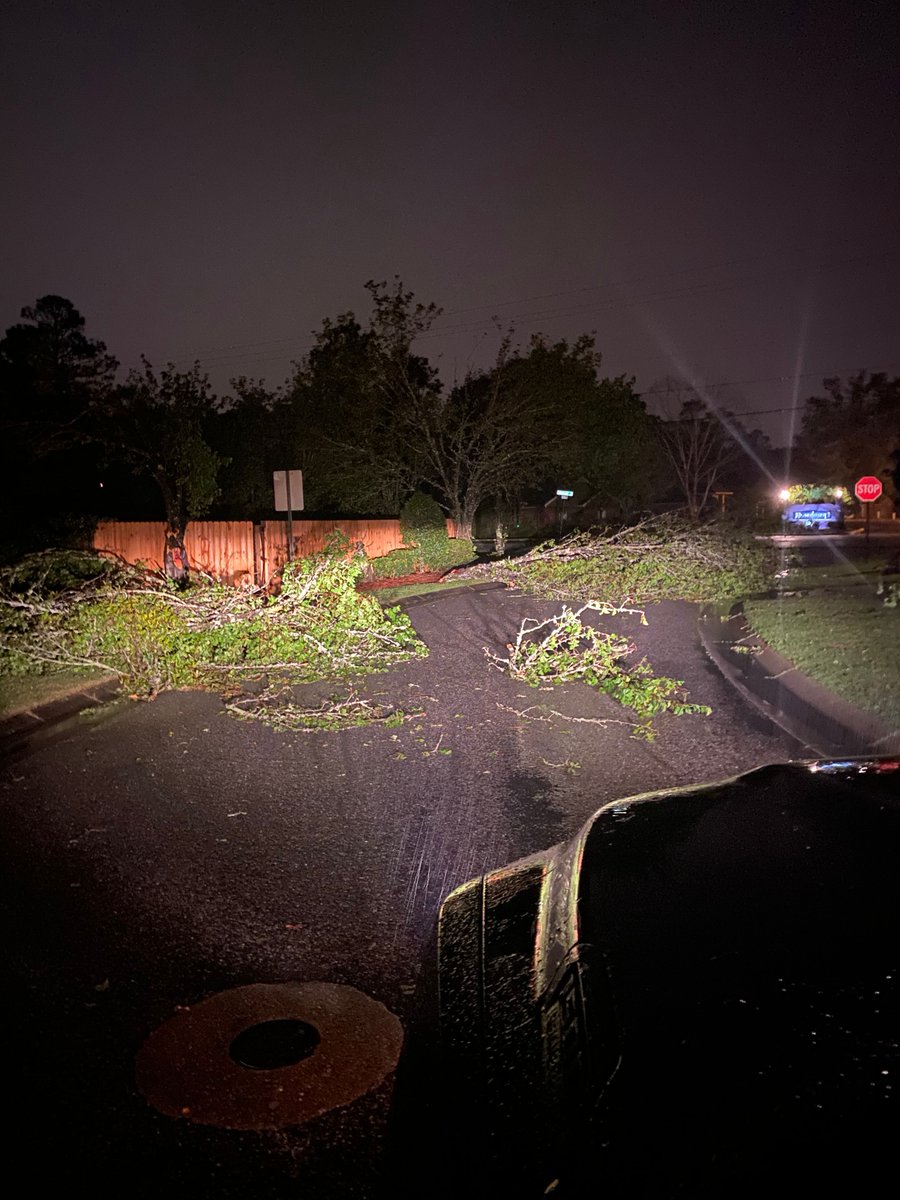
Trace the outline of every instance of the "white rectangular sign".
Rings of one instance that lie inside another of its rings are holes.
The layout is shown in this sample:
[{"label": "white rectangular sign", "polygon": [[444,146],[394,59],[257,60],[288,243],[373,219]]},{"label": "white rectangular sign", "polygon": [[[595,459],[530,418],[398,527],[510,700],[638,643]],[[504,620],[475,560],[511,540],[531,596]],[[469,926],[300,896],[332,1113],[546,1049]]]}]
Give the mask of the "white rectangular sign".
[{"label": "white rectangular sign", "polygon": [[304,510],[303,482],[301,470],[280,471],[276,470],[273,474],[275,510],[281,512],[291,511],[295,512]]}]

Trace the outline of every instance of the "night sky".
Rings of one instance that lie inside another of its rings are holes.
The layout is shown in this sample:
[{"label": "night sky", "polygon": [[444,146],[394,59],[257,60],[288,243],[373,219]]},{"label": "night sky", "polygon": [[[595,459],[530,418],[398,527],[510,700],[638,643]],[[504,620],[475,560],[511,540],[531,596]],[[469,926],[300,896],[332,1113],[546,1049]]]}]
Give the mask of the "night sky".
[{"label": "night sky", "polygon": [[[732,381],[728,399],[739,412],[783,408],[817,389],[823,374],[865,367],[900,374],[900,78],[897,4],[543,0],[256,2],[233,0],[168,2],[5,0],[0,42],[3,156],[0,329],[16,321],[22,306],[51,291],[70,298],[126,368],[144,351],[154,363],[202,361],[221,390],[235,373],[281,382],[326,315],[367,308],[364,280],[400,274],[417,295],[446,309],[437,332],[421,344],[448,382],[492,358],[499,340],[491,318],[559,338],[595,330],[605,373],[634,373],[642,390],[669,371],[709,382]],[[748,417],[782,442],[789,434],[789,413]]]}]

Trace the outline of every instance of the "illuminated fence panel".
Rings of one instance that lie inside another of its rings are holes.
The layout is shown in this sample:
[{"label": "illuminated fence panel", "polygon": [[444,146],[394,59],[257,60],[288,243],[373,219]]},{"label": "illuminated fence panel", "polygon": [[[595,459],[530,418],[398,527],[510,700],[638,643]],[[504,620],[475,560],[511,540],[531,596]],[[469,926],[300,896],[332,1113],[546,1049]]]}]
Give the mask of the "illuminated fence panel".
[{"label": "illuminated fence panel", "polygon": [[252,583],[254,579],[254,533],[252,521],[222,521],[218,522],[194,522],[189,524],[185,538],[185,545],[190,562],[227,583],[238,584],[245,580]]},{"label": "illuminated fence panel", "polygon": [[163,522],[129,522],[105,521],[99,523],[94,534],[93,545],[95,549],[115,554],[130,563],[145,563],[149,566],[158,568],[162,566],[164,551],[164,531],[165,527]]},{"label": "illuminated fence panel", "polygon": [[[189,524],[185,542],[190,564],[221,580],[236,585],[246,581],[265,584],[282,568],[287,559],[287,522],[267,521],[254,524],[248,521],[196,521]],[[321,551],[334,531],[342,531],[352,545],[361,544],[369,558],[380,557],[404,545],[397,519],[348,520],[339,518],[334,520],[294,520],[293,526],[296,557],[303,557]],[[104,521],[97,526],[93,542],[95,549],[113,553],[131,563],[142,562],[159,569],[164,561],[164,522],[132,522]],[[455,536],[455,524],[447,520],[448,535]]]},{"label": "illuminated fence panel", "polygon": [[[254,530],[251,522],[237,521],[214,521],[190,523],[184,540],[190,564],[227,583],[238,583],[243,578],[254,578]],[[107,521],[99,524],[95,532],[93,545],[97,549],[113,553],[132,563],[142,562],[159,569],[163,563],[165,526],[163,522],[127,522]]]},{"label": "illuminated fence panel", "polygon": [[[342,532],[353,546],[361,543],[369,559],[379,557],[404,545],[397,519],[363,521],[343,520],[294,520],[293,525],[295,557],[305,557],[323,550],[330,536],[338,531]],[[267,572],[268,577],[280,570],[287,560],[287,521],[267,521],[262,524]]]}]

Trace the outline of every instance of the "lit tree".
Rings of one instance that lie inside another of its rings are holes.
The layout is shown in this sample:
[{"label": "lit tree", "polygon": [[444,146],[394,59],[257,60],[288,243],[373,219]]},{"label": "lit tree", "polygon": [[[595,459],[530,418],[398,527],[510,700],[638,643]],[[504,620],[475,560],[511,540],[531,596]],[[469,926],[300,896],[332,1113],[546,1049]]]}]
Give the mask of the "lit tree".
[{"label": "lit tree", "polygon": [[197,363],[187,372],[178,372],[171,363],[157,373],[145,358],[141,371],[131,371],[124,387],[94,407],[93,436],[103,443],[111,460],[125,463],[137,474],[149,476],[158,486],[163,502],[166,521],[164,555],[166,574],[181,585],[188,581],[189,565],[184,539],[189,520],[204,515],[218,494],[217,473],[224,460],[208,443],[204,427],[218,406],[207,377]]}]

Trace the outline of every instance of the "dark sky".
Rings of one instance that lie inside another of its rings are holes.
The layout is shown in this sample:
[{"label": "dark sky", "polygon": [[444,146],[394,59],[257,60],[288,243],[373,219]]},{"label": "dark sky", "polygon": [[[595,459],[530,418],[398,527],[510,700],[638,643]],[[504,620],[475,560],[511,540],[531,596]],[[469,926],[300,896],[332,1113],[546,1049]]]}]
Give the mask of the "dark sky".
[{"label": "dark sky", "polygon": [[[421,344],[449,380],[491,360],[498,340],[491,317],[559,338],[595,330],[607,373],[634,373],[643,389],[668,371],[710,382],[737,381],[728,398],[741,412],[786,407],[816,388],[823,373],[865,367],[900,373],[900,22],[895,3],[684,2],[680,0],[459,0],[445,4],[415,0],[189,0],[165,2],[5,0],[0,43],[3,155],[0,329],[16,321],[21,307],[49,291],[69,297],[126,367],[144,351],[154,362],[202,360],[220,389],[238,372],[280,383],[325,316],[366,307],[365,280],[399,274],[418,296],[444,306],[440,331]],[[788,418],[777,415],[749,419],[783,441]]]}]

